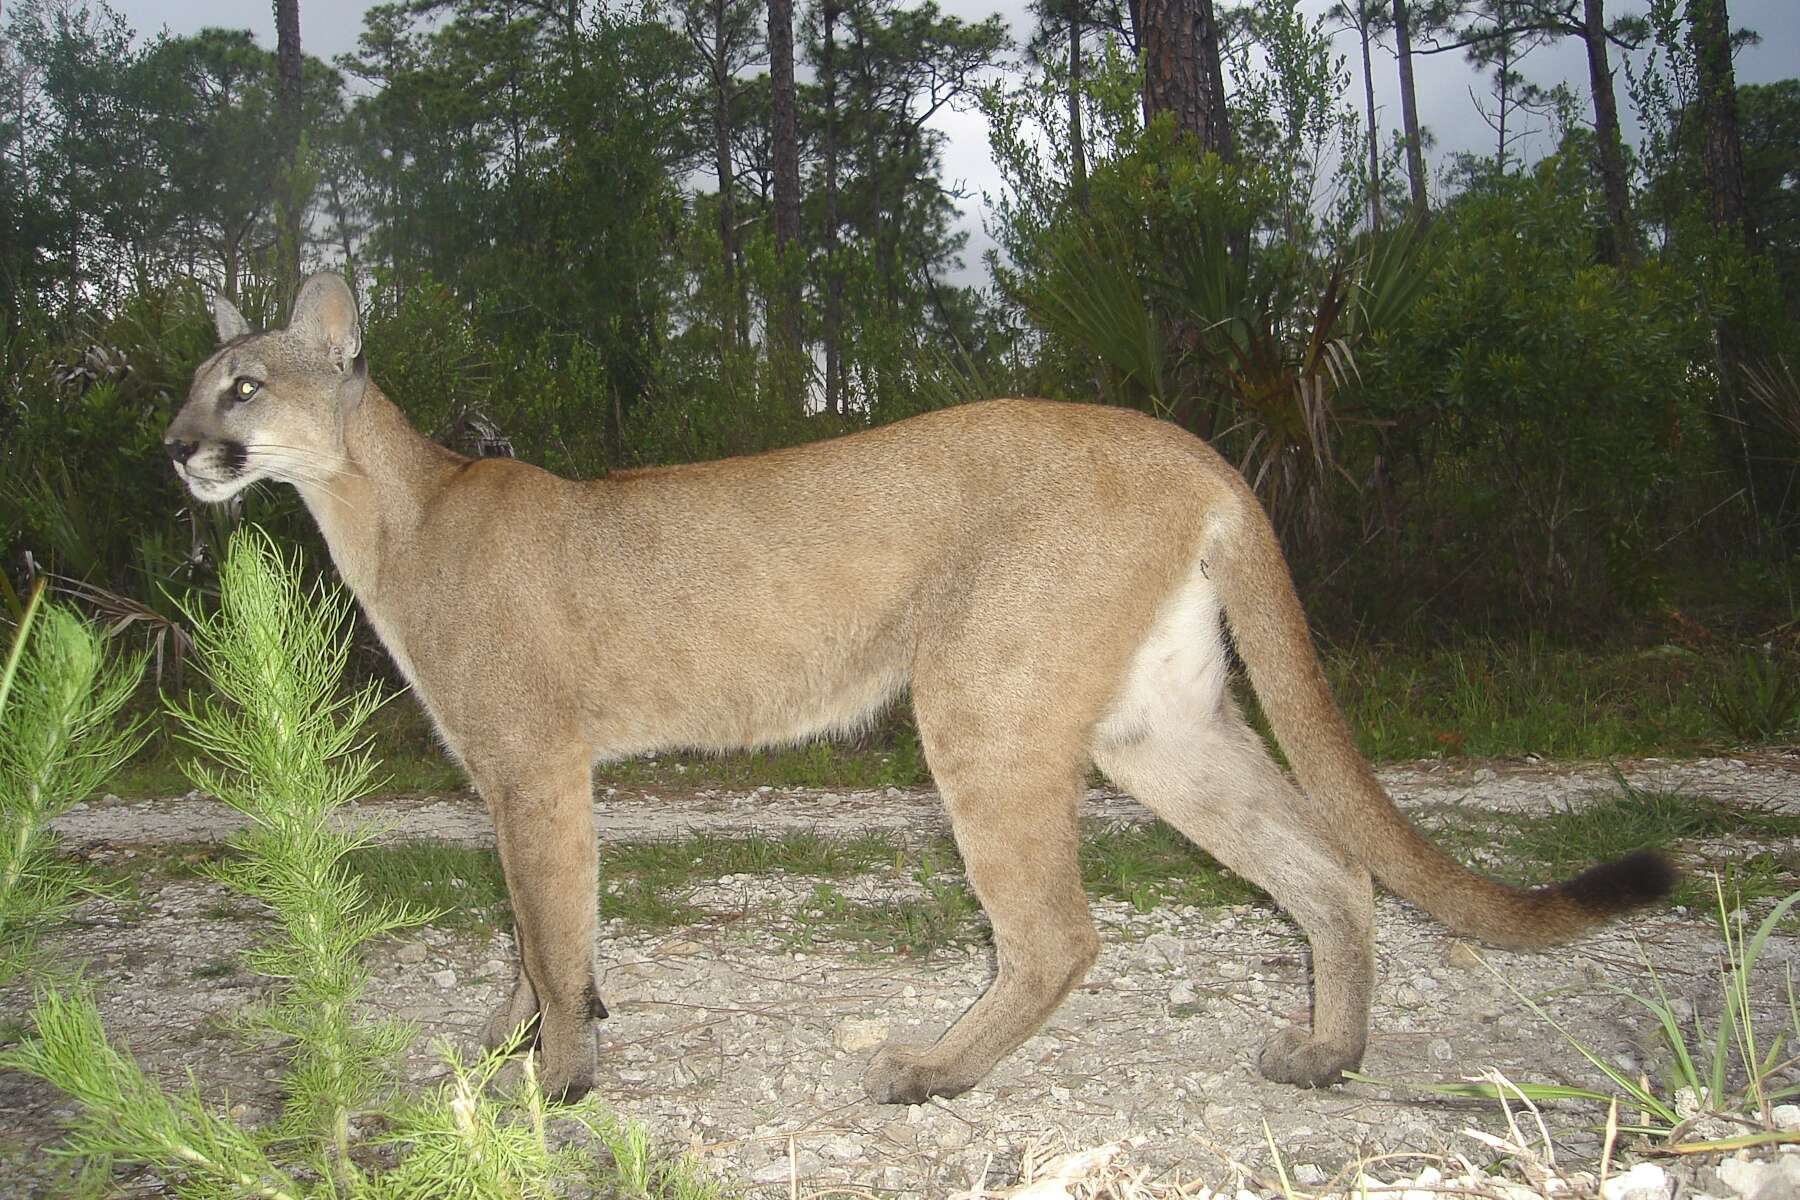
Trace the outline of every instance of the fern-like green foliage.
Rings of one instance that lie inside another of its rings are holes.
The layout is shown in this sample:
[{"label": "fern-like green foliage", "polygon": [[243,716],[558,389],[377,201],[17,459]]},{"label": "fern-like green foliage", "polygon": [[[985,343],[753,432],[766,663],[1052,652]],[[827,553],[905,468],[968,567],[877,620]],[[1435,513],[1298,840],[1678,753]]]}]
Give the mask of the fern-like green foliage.
[{"label": "fern-like green foliage", "polygon": [[91,792],[143,743],[142,722],[118,722],[117,715],[142,675],[143,658],[108,659],[100,636],[67,609],[41,603],[41,589],[26,607],[0,674],[0,983],[29,963],[43,928],[73,907],[86,879],[78,869],[55,856],[50,821]]},{"label": "fern-like green foliage", "polygon": [[284,1134],[331,1134],[389,1083],[391,1063],[414,1035],[405,1023],[358,1020],[352,1012],[369,979],[359,951],[370,939],[421,924],[434,914],[413,907],[374,903],[343,859],[369,842],[374,830],[335,822],[332,814],[370,789],[375,769],[361,726],[383,701],[374,685],[344,697],[338,691],[350,650],[350,599],[340,590],[302,584],[298,563],[285,560],[266,533],[252,529],[233,539],[222,568],[220,604],[214,613],[188,612],[196,651],[214,694],[171,707],[181,724],[181,737],[205,755],[187,766],[194,785],[242,812],[251,822],[229,842],[240,853],[209,868],[219,882],[270,907],[284,934],[248,952],[247,967],[282,982],[272,995],[241,1018],[252,1029],[292,1042]]},{"label": "fern-like green foliage", "polygon": [[[406,1023],[370,1019],[356,1011],[369,974],[362,955],[370,939],[424,922],[433,913],[372,900],[343,860],[374,832],[343,825],[340,809],[367,789],[375,772],[360,725],[381,702],[373,688],[342,696],[339,683],[349,650],[349,601],[338,591],[303,585],[298,563],[284,558],[264,532],[249,529],[235,537],[225,559],[219,609],[191,612],[197,655],[217,695],[176,709],[188,741],[206,756],[190,768],[194,781],[251,819],[214,877],[269,907],[278,933],[246,955],[246,965],[278,982],[268,1000],[241,1018],[240,1031],[261,1046],[278,1041],[287,1063],[284,1112],[271,1128],[248,1129],[229,1119],[197,1082],[168,1093],[108,1040],[90,990],[43,988],[30,1017],[35,1034],[0,1055],[0,1065],[44,1079],[79,1102],[63,1149],[102,1180],[113,1160],[140,1162],[159,1172],[172,1195],[197,1200],[533,1200],[579,1192],[712,1200],[718,1187],[687,1160],[655,1156],[642,1130],[610,1120],[593,1097],[576,1106],[549,1105],[527,1066],[521,1086],[505,1095],[495,1085],[507,1048],[467,1065],[446,1050],[449,1083],[417,1097],[396,1096],[394,1062],[413,1036]],[[30,793],[17,829],[28,857],[19,879],[55,878],[40,827],[69,797],[86,793],[133,744],[134,733],[111,733],[110,719],[143,664],[107,668],[90,633],[67,614],[45,617],[44,634],[0,669],[7,795]],[[66,907],[71,881],[59,892],[34,892],[24,910],[42,917]],[[354,1142],[353,1111],[383,1131],[374,1145]],[[26,928],[7,916],[0,953],[13,953]],[[596,1145],[614,1159],[602,1168]]]},{"label": "fern-like green foliage", "polygon": [[222,1200],[229,1197],[265,1197],[269,1200],[294,1200],[314,1193],[270,1161],[263,1138],[243,1129],[207,1105],[195,1083],[176,1095],[168,1094],[107,1040],[96,1004],[88,990],[45,991],[30,1014],[36,1035],[0,1056],[0,1065],[49,1081],[80,1104],[69,1130],[66,1152],[90,1163],[104,1164],[114,1157],[144,1164],[175,1181],[175,1194],[187,1200]]}]

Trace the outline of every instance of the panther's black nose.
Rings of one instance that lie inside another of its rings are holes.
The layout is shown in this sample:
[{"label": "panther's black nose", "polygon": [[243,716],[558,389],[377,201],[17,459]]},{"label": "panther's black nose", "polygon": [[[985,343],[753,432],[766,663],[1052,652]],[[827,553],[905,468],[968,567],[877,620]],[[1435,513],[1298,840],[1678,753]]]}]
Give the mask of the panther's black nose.
[{"label": "panther's black nose", "polygon": [[173,461],[179,464],[185,464],[198,447],[200,443],[170,439],[164,443],[167,452]]}]

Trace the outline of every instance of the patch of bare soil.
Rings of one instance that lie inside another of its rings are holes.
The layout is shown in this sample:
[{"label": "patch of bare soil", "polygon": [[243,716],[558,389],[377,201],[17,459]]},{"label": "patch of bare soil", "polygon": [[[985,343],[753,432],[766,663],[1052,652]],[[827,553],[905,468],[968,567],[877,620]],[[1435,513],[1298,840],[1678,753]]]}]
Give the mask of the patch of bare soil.
[{"label": "patch of bare soil", "polygon": [[[700,884],[689,899],[712,918],[672,932],[602,927],[603,993],[613,1017],[599,1026],[603,1087],[612,1106],[747,1189],[848,1187],[920,1197],[1006,1186],[1044,1145],[1089,1146],[1127,1137],[1132,1168],[1235,1189],[1245,1167],[1272,1175],[1271,1139],[1293,1181],[1307,1189],[1377,1154],[1414,1156],[1370,1168],[1382,1178],[1416,1175],[1428,1154],[1463,1155],[1479,1167],[1496,1157],[1464,1130],[1505,1131],[1495,1104],[1425,1097],[1398,1082],[1451,1080],[1496,1067],[1512,1079],[1603,1086],[1604,1078],[1509,992],[1508,983],[1537,999],[1600,1056],[1633,1073],[1660,1069],[1654,1021],[1621,992],[1653,993],[1647,959],[1670,994],[1705,1017],[1717,1011],[1719,944],[1707,914],[1674,909],[1648,914],[1549,954],[1471,953],[1415,910],[1388,898],[1379,904],[1380,978],[1365,1074],[1396,1085],[1351,1084],[1312,1092],[1266,1083],[1253,1069],[1256,1048],[1271,1028],[1308,1019],[1307,946],[1291,923],[1264,908],[1209,910],[1094,903],[1106,948],[1091,975],[1042,1030],[968,1096],[911,1108],[873,1105],[861,1095],[861,1068],[883,1038],[929,1041],[978,996],[992,974],[991,950],[979,946],[918,961],[813,939],[806,929],[813,880],[736,875]],[[272,1056],[243,1046],[219,1025],[266,986],[236,963],[239,952],[266,933],[258,913],[209,882],[153,884],[132,904],[93,900],[51,947],[60,962],[88,962],[109,1031],[164,1083],[178,1086],[189,1070],[253,1122],[278,1106]],[[441,1070],[431,1039],[447,1037],[467,1048],[511,981],[510,938],[429,930],[378,953],[370,1010],[415,1020],[422,1034],[406,1062],[410,1080],[424,1084]],[[701,793],[597,797],[604,837],[807,828],[838,835],[878,828],[921,830],[942,820],[930,793]],[[1398,800],[1414,810],[1464,805],[1540,812],[1614,787],[1609,767],[1410,766],[1381,773]],[[0,1196],[62,1195],[69,1173],[43,1159],[69,1102],[31,1079],[0,1073]],[[65,842],[79,848],[218,839],[230,825],[225,809],[199,799],[91,805],[61,822]],[[1789,760],[1630,764],[1634,784],[1789,807],[1800,806],[1800,770]],[[456,797],[366,804],[364,814],[395,818],[394,837],[492,838],[477,800]],[[1595,1107],[1562,1102],[1543,1108],[1563,1164],[1598,1159],[1602,1141]],[[1778,934],[1766,950],[1756,995],[1771,1028],[1779,1024],[1800,939]],[[1664,1164],[1688,1193],[1739,1196],[1704,1160]],[[1127,798],[1096,794],[1088,815],[1094,820],[1142,819]],[[888,885],[873,878],[835,884],[862,899]],[[29,1006],[28,983],[0,995],[11,1015]]]}]

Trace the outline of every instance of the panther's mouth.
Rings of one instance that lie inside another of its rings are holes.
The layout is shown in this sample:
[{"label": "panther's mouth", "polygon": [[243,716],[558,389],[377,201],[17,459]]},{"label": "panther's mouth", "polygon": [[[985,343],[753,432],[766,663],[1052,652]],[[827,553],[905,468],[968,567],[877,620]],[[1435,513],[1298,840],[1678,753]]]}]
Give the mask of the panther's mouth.
[{"label": "panther's mouth", "polygon": [[175,463],[176,474],[196,500],[209,503],[220,503],[230,499],[251,482],[240,469],[214,472],[196,469],[191,463]]}]

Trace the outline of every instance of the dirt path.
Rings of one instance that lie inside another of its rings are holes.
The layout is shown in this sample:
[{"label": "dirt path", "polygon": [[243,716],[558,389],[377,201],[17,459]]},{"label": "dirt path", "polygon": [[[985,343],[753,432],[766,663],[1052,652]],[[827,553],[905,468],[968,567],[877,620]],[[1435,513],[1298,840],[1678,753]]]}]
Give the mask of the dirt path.
[{"label": "dirt path", "polygon": [[[1264,1083],[1251,1064],[1271,1025],[1307,1019],[1306,946],[1293,927],[1268,909],[1200,910],[1095,902],[1106,948],[1090,977],[1037,1036],[1003,1062],[980,1089],[957,1100],[903,1109],[864,1101],[858,1079],[871,1049],[888,1035],[927,1041],[975,998],[992,971],[984,946],[917,961],[807,939],[812,880],[783,876],[727,876],[698,886],[689,900],[712,918],[672,932],[602,927],[603,992],[614,1017],[601,1025],[601,1074],[610,1103],[671,1146],[692,1147],[721,1174],[750,1188],[846,1186],[929,1197],[1010,1182],[1034,1143],[1083,1146],[1130,1137],[1129,1162],[1150,1172],[1236,1186],[1231,1161],[1266,1169],[1270,1136],[1299,1184],[1312,1186],[1361,1157],[1387,1152],[1463,1154],[1479,1166],[1493,1156],[1463,1130],[1502,1128],[1497,1108],[1360,1083],[1311,1093]],[[1382,1080],[1444,1080],[1496,1067],[1515,1079],[1600,1084],[1600,1076],[1510,994],[1504,980],[1538,998],[1601,1056],[1631,1071],[1658,1069],[1652,1022],[1615,989],[1648,990],[1647,955],[1667,988],[1704,1015],[1717,1008],[1717,937],[1704,913],[1664,910],[1544,956],[1482,951],[1493,972],[1413,909],[1387,898],[1380,903],[1380,981],[1366,1074]],[[52,947],[62,961],[89,961],[109,1031],[166,1083],[190,1069],[253,1119],[274,1111],[273,1067],[216,1027],[264,986],[236,964],[236,954],[265,933],[257,914],[210,883],[153,883],[131,906],[94,900]],[[929,831],[943,820],[930,793],[691,792],[597,796],[603,836],[628,839],[807,828],[836,836],[875,829]],[[370,1006],[418,1022],[422,1035],[407,1064],[415,1081],[434,1076],[433,1037],[468,1043],[510,979],[510,939],[430,931],[380,956]],[[1381,772],[1402,805],[1438,819],[1457,806],[1537,812],[1615,789],[1609,767],[1421,764]],[[90,852],[223,838],[234,814],[204,799],[93,803],[58,823],[67,845]],[[66,1102],[31,1080],[0,1073],[0,1196],[56,1195],[59,1177],[38,1158]],[[1623,771],[1634,785],[1800,809],[1800,761],[1633,762]],[[478,800],[454,796],[399,798],[365,804],[363,814],[394,821],[389,839],[492,840]],[[1545,1109],[1565,1161],[1598,1155],[1597,1110],[1568,1103]],[[1778,935],[1763,959],[1769,974],[1756,991],[1774,1010],[1800,941]],[[1144,819],[1127,798],[1095,793],[1085,816],[1100,821]],[[1692,1188],[1732,1197],[1702,1162],[1669,1167]],[[873,877],[834,883],[853,898],[878,898],[896,885]],[[28,1003],[28,987],[14,986],[0,1001],[14,1015]],[[1384,1178],[1417,1172],[1416,1162],[1391,1164]]]},{"label": "dirt path", "polygon": [[[731,790],[678,787],[643,789],[597,788],[595,810],[601,837],[625,841],[672,838],[695,833],[736,834],[809,830],[834,837],[874,831],[940,831],[947,828],[941,804],[934,791]],[[1557,804],[1616,789],[1611,764],[1570,764],[1428,762],[1383,768],[1378,774],[1397,802],[1407,809],[1438,813],[1465,805],[1493,811],[1548,812]],[[185,797],[127,802],[111,797],[74,808],[54,825],[66,845],[76,850],[99,843],[220,841],[245,822],[239,813],[217,802],[193,793]],[[1800,757],[1762,756],[1754,760],[1714,759],[1680,762],[1650,759],[1618,764],[1619,771],[1633,787],[1712,796],[1749,803],[1800,808]],[[484,808],[472,790],[460,794],[380,797],[347,810],[347,820],[372,820],[390,827],[382,841],[437,839],[470,844],[492,845],[492,829]],[[1097,821],[1149,821],[1150,814],[1123,794],[1092,790],[1082,817]]]}]

